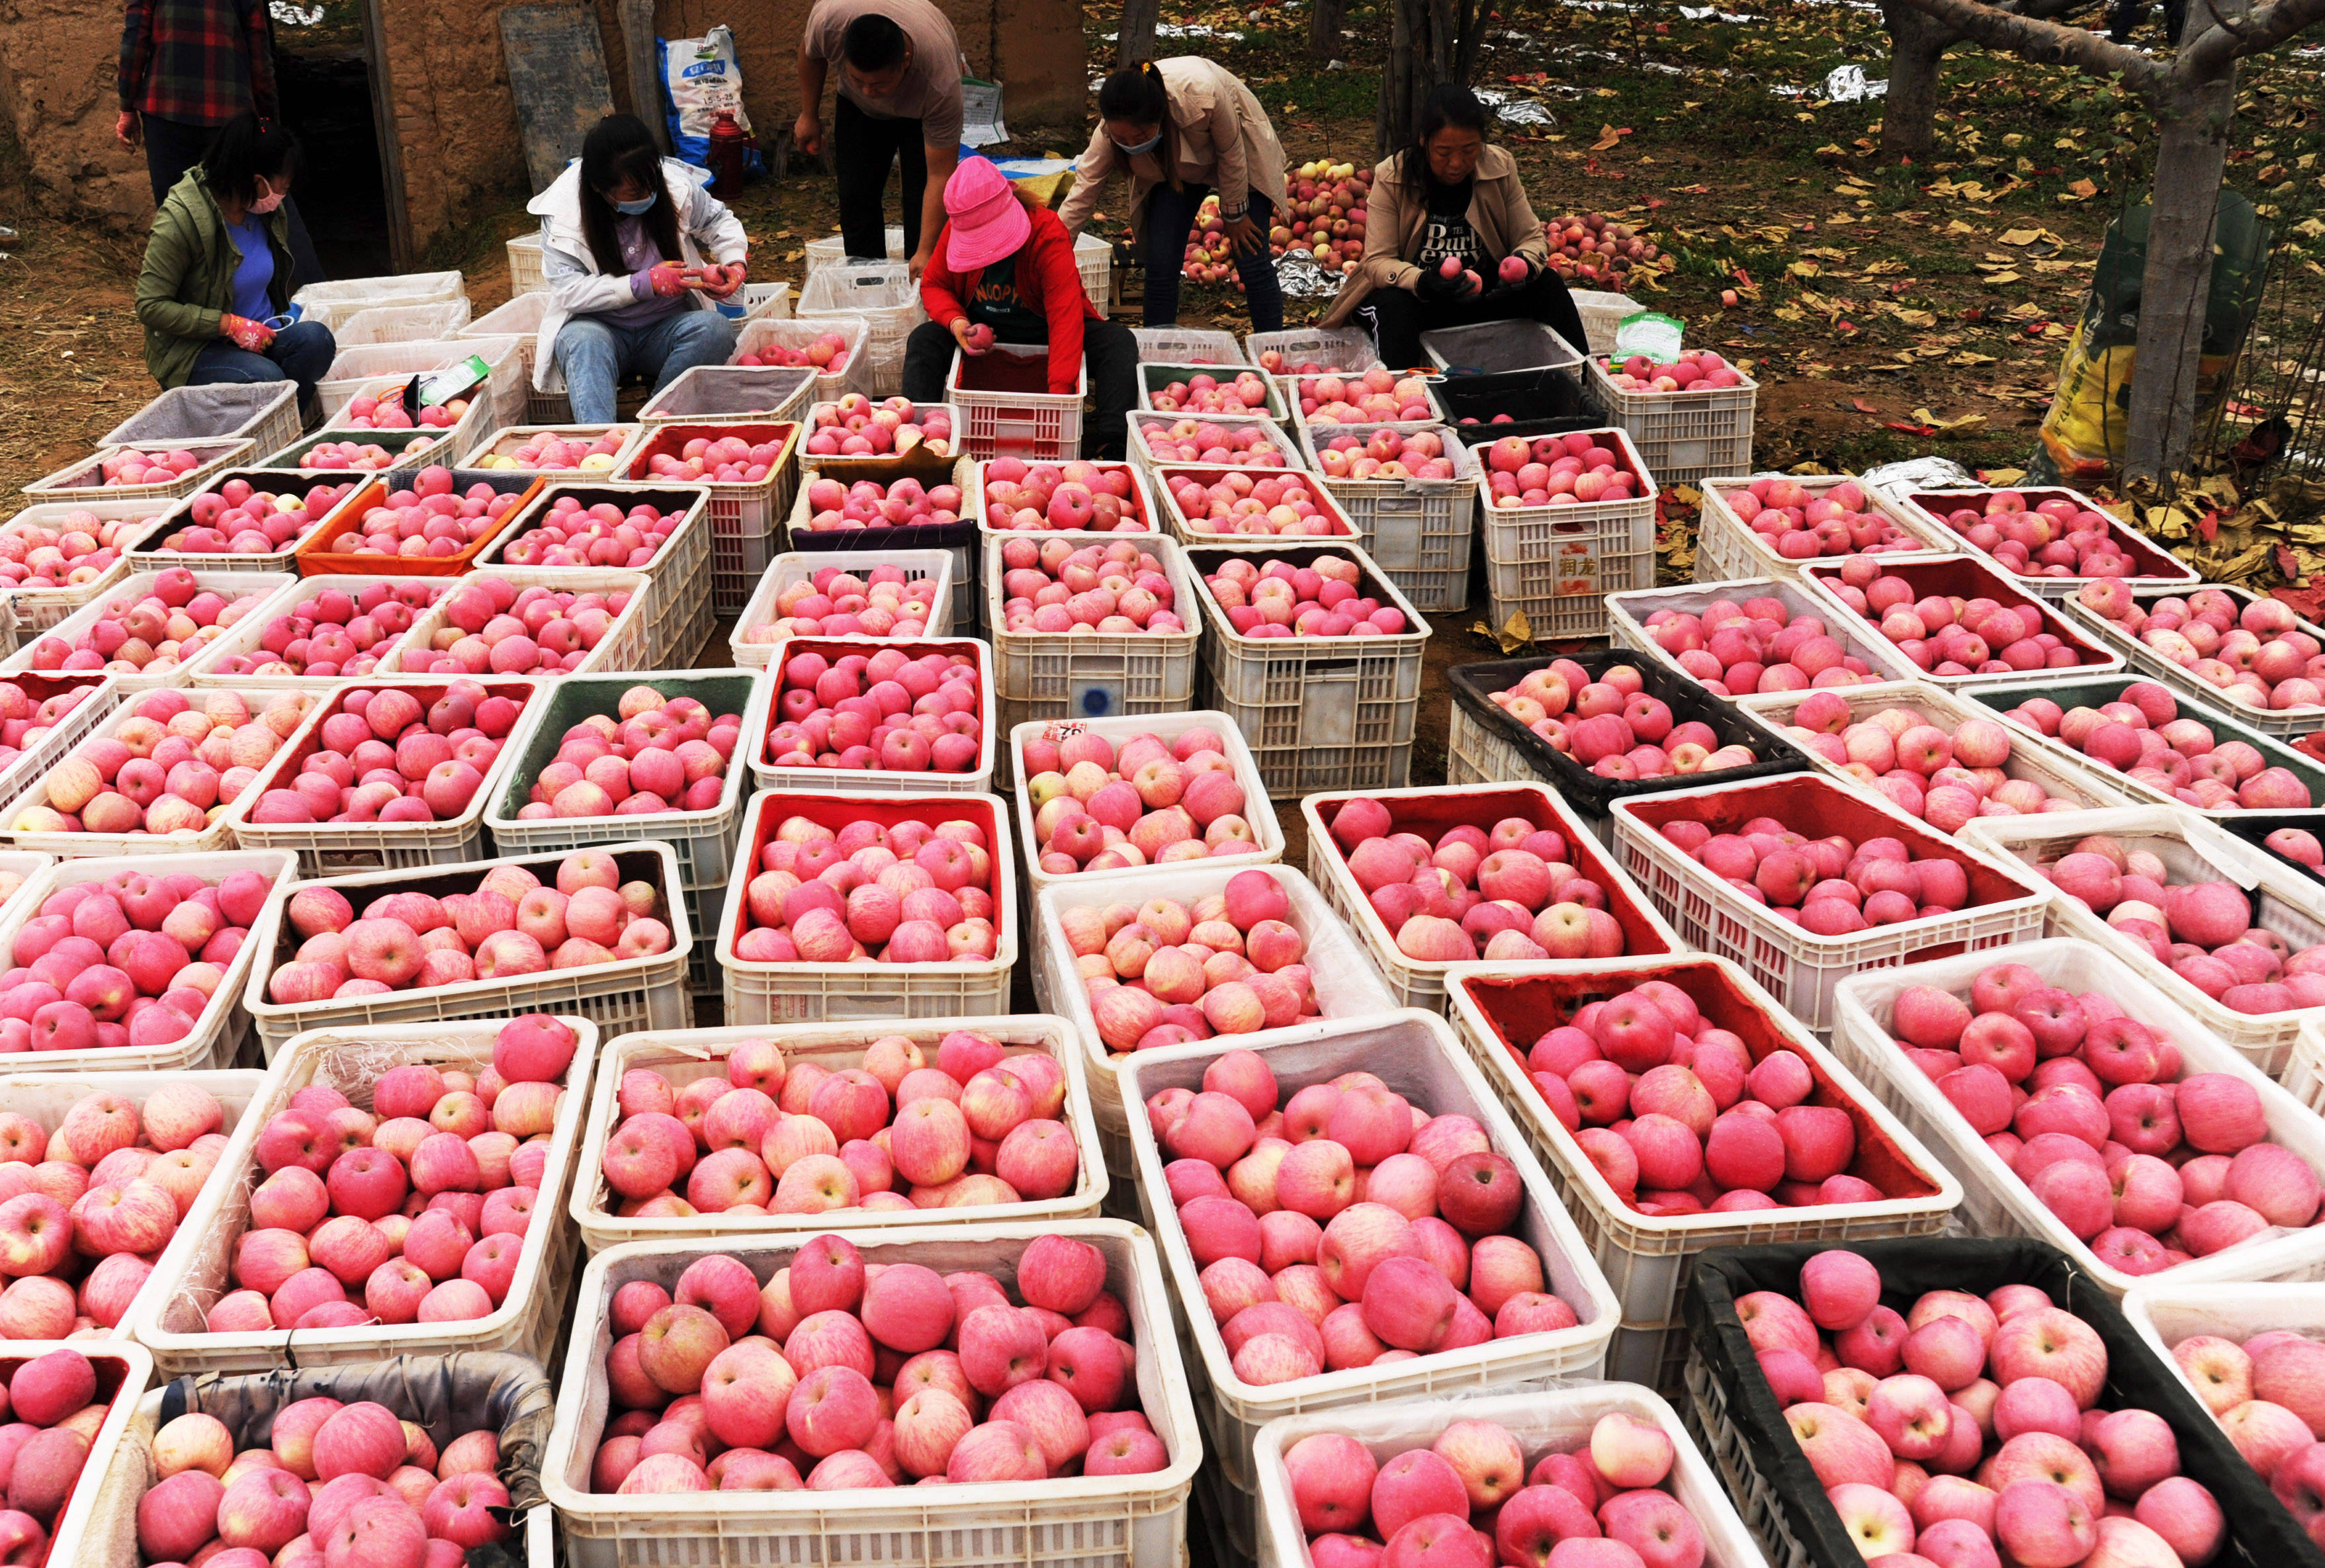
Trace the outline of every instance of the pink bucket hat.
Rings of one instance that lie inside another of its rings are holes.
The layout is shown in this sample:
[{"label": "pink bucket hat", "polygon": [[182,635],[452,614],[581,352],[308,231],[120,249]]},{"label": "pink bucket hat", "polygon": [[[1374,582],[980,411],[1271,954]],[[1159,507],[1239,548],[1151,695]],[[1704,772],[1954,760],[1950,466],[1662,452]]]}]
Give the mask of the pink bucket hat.
[{"label": "pink bucket hat", "polygon": [[944,203],[949,221],[946,260],[956,273],[979,269],[1009,255],[1024,244],[1031,231],[1030,217],[1007,180],[989,159],[976,155],[960,161],[944,189]]}]

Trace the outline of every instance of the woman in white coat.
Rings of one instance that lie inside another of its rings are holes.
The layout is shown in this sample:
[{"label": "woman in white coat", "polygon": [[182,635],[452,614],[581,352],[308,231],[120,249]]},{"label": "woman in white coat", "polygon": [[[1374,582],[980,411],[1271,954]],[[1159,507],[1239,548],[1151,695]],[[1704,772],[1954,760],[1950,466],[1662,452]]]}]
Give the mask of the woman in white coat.
[{"label": "woman in white coat", "polygon": [[618,381],[627,372],[650,376],[657,392],[690,367],[725,363],[734,352],[735,324],[710,304],[739,292],[746,280],[746,238],[739,219],[692,180],[682,163],[662,160],[644,125],[631,115],[611,115],[585,138],[581,157],[527,208],[542,217],[542,263],[551,301],[540,331],[534,374],[535,388],[555,392],[560,376],[577,423],[613,422]]}]

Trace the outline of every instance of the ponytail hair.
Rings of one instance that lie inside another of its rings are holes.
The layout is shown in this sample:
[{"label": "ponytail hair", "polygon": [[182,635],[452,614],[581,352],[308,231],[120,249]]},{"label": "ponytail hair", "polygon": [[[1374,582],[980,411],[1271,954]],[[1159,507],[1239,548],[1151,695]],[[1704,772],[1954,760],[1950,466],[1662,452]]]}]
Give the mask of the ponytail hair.
[{"label": "ponytail hair", "polygon": [[1400,179],[1408,183],[1418,182],[1426,173],[1426,143],[1439,132],[1450,126],[1473,130],[1484,138],[1491,119],[1485,106],[1468,87],[1448,81],[1434,88],[1424,100],[1415,124],[1413,140],[1403,153],[1399,171]]},{"label": "ponytail hair", "polygon": [[214,197],[247,206],[257,199],[257,184],[263,178],[275,191],[283,190],[296,172],[299,150],[296,137],[278,120],[261,120],[254,110],[245,109],[227,121],[210,139],[203,158],[203,182]]},{"label": "ponytail hair", "polygon": [[1181,189],[1177,169],[1175,128],[1170,114],[1170,100],[1166,81],[1154,61],[1147,60],[1110,74],[1102,82],[1097,97],[1100,121],[1117,121],[1157,127],[1162,139],[1156,150],[1157,160],[1172,190]]}]

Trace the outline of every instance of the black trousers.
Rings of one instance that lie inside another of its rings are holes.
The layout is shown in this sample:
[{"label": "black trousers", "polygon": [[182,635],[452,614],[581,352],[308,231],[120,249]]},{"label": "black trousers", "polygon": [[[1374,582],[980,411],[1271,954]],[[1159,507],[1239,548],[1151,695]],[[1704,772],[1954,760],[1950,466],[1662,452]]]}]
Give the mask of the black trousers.
[{"label": "black trousers", "polygon": [[[1127,413],[1136,404],[1137,344],[1129,329],[1115,321],[1086,318],[1084,324],[1084,363],[1092,410],[1084,423],[1083,456],[1092,459],[1120,459],[1125,452]],[[903,395],[917,404],[943,402],[945,380],[958,346],[949,329],[932,320],[918,325],[908,337],[902,382]]]},{"label": "black trousers", "polygon": [[1422,332],[1497,320],[1529,320],[1545,323],[1579,352],[1589,352],[1587,336],[1565,283],[1553,272],[1542,268],[1523,289],[1498,289],[1469,299],[1440,302],[1425,301],[1408,289],[1375,289],[1357,308],[1357,314],[1370,320],[1379,354],[1386,365],[1401,369],[1428,363],[1418,339]]},{"label": "black trousers", "polygon": [[903,248],[906,257],[917,253],[927,177],[922,121],[869,116],[844,96],[837,98],[831,138],[845,254],[850,257],[885,258],[885,193],[891,168],[901,161]]},{"label": "black trousers", "polygon": [[[140,114],[140,118],[154,203],[158,210],[184,173],[200,162],[218,129]],[[289,227],[288,241],[293,262],[292,291],[326,277],[294,199],[285,198]]]}]

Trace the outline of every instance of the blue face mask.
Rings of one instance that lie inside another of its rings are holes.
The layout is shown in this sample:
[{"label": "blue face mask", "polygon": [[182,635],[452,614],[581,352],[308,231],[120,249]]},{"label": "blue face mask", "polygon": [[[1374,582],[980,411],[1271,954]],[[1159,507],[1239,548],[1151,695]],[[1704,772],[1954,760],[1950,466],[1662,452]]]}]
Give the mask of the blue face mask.
[{"label": "blue face mask", "polygon": [[640,216],[651,210],[658,198],[651,193],[643,199],[634,201],[611,200],[611,203],[616,211],[626,216]]},{"label": "blue face mask", "polygon": [[1118,142],[1115,144],[1118,150],[1126,156],[1137,156],[1152,152],[1158,146],[1162,139],[1162,133],[1159,126],[1155,135],[1142,144],[1128,145]]}]

